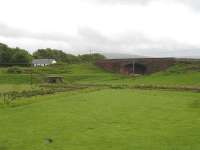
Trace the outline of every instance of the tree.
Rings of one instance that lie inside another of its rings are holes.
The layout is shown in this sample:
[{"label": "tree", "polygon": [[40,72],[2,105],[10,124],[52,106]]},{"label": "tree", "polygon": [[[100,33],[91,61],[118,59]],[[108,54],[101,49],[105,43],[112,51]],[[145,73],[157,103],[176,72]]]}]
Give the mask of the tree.
[{"label": "tree", "polygon": [[32,62],[31,61],[32,57],[27,51],[17,48],[16,48],[13,54],[11,59],[12,63],[24,64]]},{"label": "tree", "polygon": [[93,53],[95,54],[89,54],[79,55],[79,57],[82,63],[83,62],[94,62],[100,60],[102,60],[106,58],[104,55],[97,53]]},{"label": "tree", "polygon": [[33,53],[33,57],[36,59],[54,59],[59,62],[69,63],[73,63],[88,62],[96,62],[94,61],[105,59],[105,56],[102,55],[97,53],[91,54],[87,54],[76,56],[71,54],[67,54],[64,52],[60,50],[52,49],[48,48],[46,49],[39,49],[35,52]]},{"label": "tree", "polygon": [[12,54],[12,51],[11,50],[7,45],[0,43],[0,63],[10,63]]},{"label": "tree", "polygon": [[33,57],[37,59],[54,59],[59,62],[71,63],[75,63],[79,62],[79,58],[71,54],[67,54],[60,50],[52,49],[49,48],[45,49],[39,49],[35,52],[33,53]]},{"label": "tree", "polygon": [[0,43],[0,64],[15,64],[13,65],[18,64],[30,64],[32,56],[25,50],[18,48],[11,48],[4,44]]}]

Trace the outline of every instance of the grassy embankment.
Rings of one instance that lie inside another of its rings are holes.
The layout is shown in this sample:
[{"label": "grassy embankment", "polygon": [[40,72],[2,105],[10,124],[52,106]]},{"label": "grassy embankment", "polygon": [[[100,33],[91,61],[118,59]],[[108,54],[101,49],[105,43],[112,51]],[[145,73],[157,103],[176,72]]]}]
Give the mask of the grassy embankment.
[{"label": "grassy embankment", "polygon": [[[143,85],[141,84],[150,85],[160,85],[183,86],[200,86],[200,63],[196,62],[191,64],[179,64],[170,68],[166,71],[161,72],[150,75],[148,75],[137,77],[133,77],[123,76],[118,74],[112,73],[107,72],[91,64],[84,64],[62,65],[58,65],[49,67],[41,68],[33,68],[33,83],[41,83],[45,77],[45,76],[50,75],[59,75],[64,76],[66,83],[75,84],[109,84],[113,85],[117,84],[122,85],[122,84],[129,85]],[[1,69],[0,76],[0,84],[30,84],[30,68],[23,68],[23,74],[10,74],[6,73],[6,69]]]}]

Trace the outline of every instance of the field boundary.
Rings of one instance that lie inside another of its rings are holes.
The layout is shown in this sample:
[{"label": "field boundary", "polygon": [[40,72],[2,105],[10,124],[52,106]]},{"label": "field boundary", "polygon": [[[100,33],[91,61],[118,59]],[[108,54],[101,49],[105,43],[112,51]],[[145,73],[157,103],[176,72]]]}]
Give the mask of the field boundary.
[{"label": "field boundary", "polygon": [[183,91],[196,92],[200,92],[200,87],[188,86],[176,86],[160,85],[143,85],[145,84],[137,85],[130,85],[132,86],[128,85],[124,84],[125,85],[119,85],[103,84],[76,84],[77,86],[92,87],[98,87],[116,89],[133,89],[150,90],[162,90],[179,91]]}]

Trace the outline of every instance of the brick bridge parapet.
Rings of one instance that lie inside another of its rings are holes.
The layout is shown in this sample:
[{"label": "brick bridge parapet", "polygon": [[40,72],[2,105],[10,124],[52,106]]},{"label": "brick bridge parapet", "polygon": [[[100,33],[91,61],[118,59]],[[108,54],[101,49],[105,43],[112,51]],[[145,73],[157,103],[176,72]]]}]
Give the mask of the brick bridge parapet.
[{"label": "brick bridge parapet", "polygon": [[164,70],[168,68],[176,63],[176,59],[174,58],[133,58],[131,59],[109,59],[101,60],[96,62],[96,65],[106,70],[113,72],[118,72],[124,74],[148,74]]}]

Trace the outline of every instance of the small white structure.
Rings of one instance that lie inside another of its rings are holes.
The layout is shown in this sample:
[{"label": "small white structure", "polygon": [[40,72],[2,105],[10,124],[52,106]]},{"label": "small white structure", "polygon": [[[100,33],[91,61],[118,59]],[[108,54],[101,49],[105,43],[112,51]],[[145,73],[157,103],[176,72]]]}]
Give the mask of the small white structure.
[{"label": "small white structure", "polygon": [[44,66],[42,67],[47,66],[52,64],[56,64],[57,63],[55,59],[35,59],[32,61],[32,65],[35,67],[40,66]]}]

